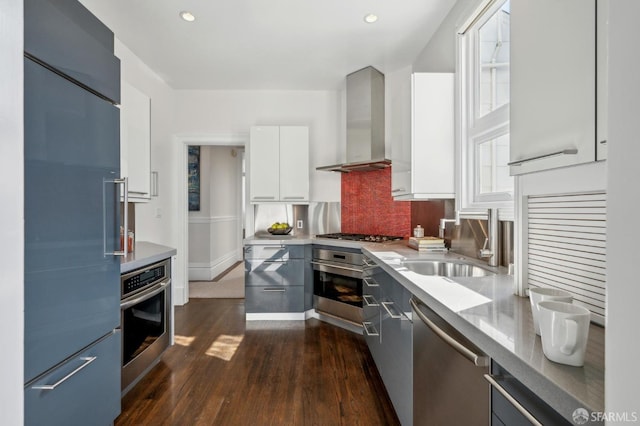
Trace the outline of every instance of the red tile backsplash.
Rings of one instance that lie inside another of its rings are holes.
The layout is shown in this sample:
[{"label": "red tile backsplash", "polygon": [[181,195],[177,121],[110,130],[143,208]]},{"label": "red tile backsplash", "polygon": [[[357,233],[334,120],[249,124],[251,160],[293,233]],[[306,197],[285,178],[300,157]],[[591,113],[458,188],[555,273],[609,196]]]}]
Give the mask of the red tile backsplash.
[{"label": "red tile backsplash", "polygon": [[411,223],[411,202],[405,201],[394,201],[391,195],[391,167],[377,171],[343,173],[341,180],[341,231],[345,233],[380,234],[408,237],[412,234]]}]

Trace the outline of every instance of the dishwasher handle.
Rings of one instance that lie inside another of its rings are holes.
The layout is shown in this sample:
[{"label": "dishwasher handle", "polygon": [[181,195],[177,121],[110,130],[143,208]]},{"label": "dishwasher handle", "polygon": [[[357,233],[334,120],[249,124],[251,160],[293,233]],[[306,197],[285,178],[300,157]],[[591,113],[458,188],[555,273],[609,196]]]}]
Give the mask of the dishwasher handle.
[{"label": "dishwasher handle", "polygon": [[415,312],[420,319],[426,325],[445,342],[454,349],[470,361],[476,366],[481,367],[485,367],[489,365],[489,358],[486,356],[477,354],[459,342],[440,328],[422,313],[414,299],[410,299],[410,303]]}]

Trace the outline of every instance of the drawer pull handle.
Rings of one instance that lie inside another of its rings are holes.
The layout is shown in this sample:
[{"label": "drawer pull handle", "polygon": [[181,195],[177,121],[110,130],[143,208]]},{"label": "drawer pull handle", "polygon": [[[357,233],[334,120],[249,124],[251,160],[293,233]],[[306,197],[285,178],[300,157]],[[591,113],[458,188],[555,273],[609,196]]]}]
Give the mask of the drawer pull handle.
[{"label": "drawer pull handle", "polygon": [[387,312],[392,319],[402,319],[404,314],[397,312],[394,306],[393,309],[396,313],[391,312],[390,306],[391,306],[395,304],[392,302],[381,302],[382,306]]},{"label": "drawer pull handle", "polygon": [[379,334],[377,330],[374,325],[370,322],[363,322],[362,325],[363,325],[364,333],[368,336],[379,336]]},{"label": "drawer pull handle", "polygon": [[380,305],[378,303],[372,295],[362,295],[363,299],[367,307],[376,307]]},{"label": "drawer pull handle", "polygon": [[500,377],[494,377],[488,374],[484,374],[484,378],[506,399],[529,421],[536,426],[542,426],[542,424],[524,407],[499,384],[495,379]]},{"label": "drawer pull handle", "polygon": [[282,288],[265,288],[264,287],[263,292],[282,292],[282,293],[286,292],[286,289]]},{"label": "drawer pull handle", "polygon": [[563,150],[537,156],[524,159],[510,162],[506,165],[511,166],[520,166],[526,162],[533,161],[550,157],[564,155],[574,155],[578,153],[578,149],[574,148],[566,149]]},{"label": "drawer pull handle", "polygon": [[32,386],[32,389],[45,390],[54,390],[60,385],[86,367],[98,358],[94,356],[92,357],[80,357],[79,360],[85,361],[84,363],[52,385],[36,385]]},{"label": "drawer pull handle", "polygon": [[363,281],[367,287],[379,287],[379,285],[376,281],[367,279],[368,278],[363,278]]}]

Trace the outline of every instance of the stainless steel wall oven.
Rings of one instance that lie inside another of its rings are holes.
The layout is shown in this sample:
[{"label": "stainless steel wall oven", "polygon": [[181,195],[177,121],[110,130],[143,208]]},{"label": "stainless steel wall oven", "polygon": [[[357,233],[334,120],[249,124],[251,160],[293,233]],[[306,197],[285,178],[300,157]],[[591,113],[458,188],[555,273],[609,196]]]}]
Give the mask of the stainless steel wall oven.
[{"label": "stainless steel wall oven", "polygon": [[163,352],[170,344],[171,317],[170,266],[170,259],[162,261],[122,275],[121,280],[121,317],[122,339],[122,390],[124,394],[156,363]]},{"label": "stainless steel wall oven", "polygon": [[325,247],[325,248],[313,248],[314,292],[314,301],[313,305],[316,312],[350,322],[359,327],[362,327],[362,290],[363,280],[374,265],[368,263],[365,256],[359,250],[344,248]]}]

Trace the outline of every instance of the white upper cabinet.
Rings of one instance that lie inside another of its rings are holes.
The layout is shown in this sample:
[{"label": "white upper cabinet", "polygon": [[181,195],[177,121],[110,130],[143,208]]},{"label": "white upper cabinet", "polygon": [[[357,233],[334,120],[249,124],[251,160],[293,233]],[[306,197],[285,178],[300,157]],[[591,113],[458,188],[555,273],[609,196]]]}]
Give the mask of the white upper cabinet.
[{"label": "white upper cabinet", "polygon": [[595,161],[596,157],[596,0],[511,0],[511,107],[510,120],[511,134],[510,157],[510,174],[516,175]]},{"label": "white upper cabinet", "polygon": [[455,197],[454,175],[454,73],[417,73],[411,74],[406,71],[387,76],[386,81],[388,105],[387,111],[388,135],[391,139],[392,177],[392,196],[397,200],[446,199]]},{"label": "white upper cabinet", "polygon": [[151,184],[150,147],[150,98],[140,91],[123,80],[121,86],[120,127],[120,144],[121,176],[128,177],[129,190],[128,192],[130,201],[144,202],[150,199]]},{"label": "white upper cabinet", "polygon": [[309,202],[309,138],[308,127],[298,126],[285,126],[280,128],[280,200],[286,202]]},{"label": "white upper cabinet", "polygon": [[304,203],[309,202],[309,139],[308,128],[303,126],[257,126],[250,129],[250,143],[248,152],[249,160],[249,185],[250,201],[254,203],[271,202]]}]

